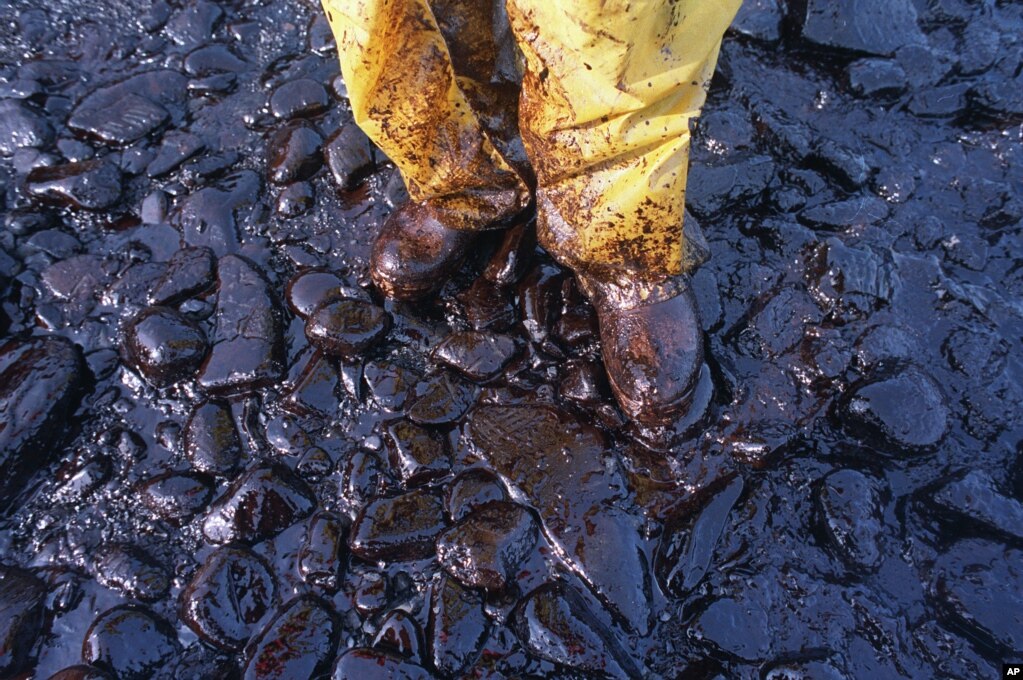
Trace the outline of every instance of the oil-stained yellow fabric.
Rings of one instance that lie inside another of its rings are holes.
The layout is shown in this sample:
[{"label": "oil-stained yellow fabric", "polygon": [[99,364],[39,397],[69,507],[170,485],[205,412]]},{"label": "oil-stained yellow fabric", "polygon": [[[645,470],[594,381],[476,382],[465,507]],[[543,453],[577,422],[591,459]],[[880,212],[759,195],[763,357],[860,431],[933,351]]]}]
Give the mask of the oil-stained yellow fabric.
[{"label": "oil-stained yellow fabric", "polygon": [[527,185],[498,152],[466,96],[472,79],[456,77],[447,45],[427,0],[323,0],[323,6],[337,42],[343,77],[347,85],[355,121],[399,168],[413,201],[430,200],[435,209],[442,211],[445,222],[457,228],[480,228],[522,210],[530,202]]},{"label": "oil-stained yellow fabric", "polygon": [[[692,266],[683,243],[683,219],[691,119],[699,114],[723,36],[742,0],[507,0],[507,14],[526,65],[518,111],[520,132],[536,178],[539,236],[543,245],[563,263],[580,270],[655,278],[679,273]],[[338,46],[356,120],[401,170],[414,200],[443,199],[453,212],[464,208],[472,213],[460,225],[470,229],[484,221],[477,217],[507,213],[520,194],[523,178],[497,149],[467,98],[474,81],[456,76],[449,51],[427,0],[323,0]],[[487,30],[474,20],[464,30]]]},{"label": "oil-stained yellow fabric", "polygon": [[685,260],[682,234],[691,119],[699,114],[716,62],[722,37],[737,12],[742,0],[575,0],[566,3],[547,0],[507,0],[511,25],[527,62],[520,104],[520,130],[537,175],[538,230],[542,244],[571,266],[588,270],[615,269],[641,276],[679,273],[694,264]]}]

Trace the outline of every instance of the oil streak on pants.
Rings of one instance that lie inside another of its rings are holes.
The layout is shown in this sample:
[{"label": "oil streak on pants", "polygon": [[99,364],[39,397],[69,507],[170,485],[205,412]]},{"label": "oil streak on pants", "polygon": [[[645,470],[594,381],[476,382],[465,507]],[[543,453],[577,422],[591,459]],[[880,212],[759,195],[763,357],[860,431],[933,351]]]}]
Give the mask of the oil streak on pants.
[{"label": "oil streak on pants", "polygon": [[[455,228],[481,229],[514,215],[529,203],[530,189],[535,187],[539,242],[562,263],[583,273],[655,279],[684,272],[698,263],[682,237],[691,119],[699,115],[724,34],[742,0],[507,0],[506,15],[484,0],[321,0],[338,44],[341,66],[356,122],[399,168],[413,201],[428,201]],[[515,58],[507,56],[507,22],[526,64],[517,101]],[[512,134],[516,114],[521,141]]]}]

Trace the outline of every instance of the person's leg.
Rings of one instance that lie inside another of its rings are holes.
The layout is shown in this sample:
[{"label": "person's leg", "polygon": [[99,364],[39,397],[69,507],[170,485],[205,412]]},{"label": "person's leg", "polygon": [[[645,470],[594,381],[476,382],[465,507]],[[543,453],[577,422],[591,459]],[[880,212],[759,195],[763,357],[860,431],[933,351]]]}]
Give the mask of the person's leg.
[{"label": "person's leg", "polygon": [[605,363],[614,392],[627,412],[639,420],[660,421],[676,415],[686,401],[702,361],[702,339],[685,273],[698,265],[706,252],[682,234],[691,121],[699,113],[717,58],[721,40],[741,0],[581,0],[558,4],[545,0],[507,0],[511,25],[527,63],[520,106],[520,129],[537,177],[538,235],[543,246],[573,270],[598,310]]},{"label": "person's leg", "polygon": [[[371,273],[384,292],[400,297],[415,297],[431,293],[458,266],[474,241],[473,233],[503,223],[522,211],[531,200],[527,184],[499,151],[473,105],[479,97],[466,95],[472,77],[457,74],[446,42],[428,0],[323,0],[323,6],[337,41],[342,73],[347,86],[355,121],[400,170],[412,202],[392,215],[375,243]],[[467,32],[483,27],[466,26]]]}]

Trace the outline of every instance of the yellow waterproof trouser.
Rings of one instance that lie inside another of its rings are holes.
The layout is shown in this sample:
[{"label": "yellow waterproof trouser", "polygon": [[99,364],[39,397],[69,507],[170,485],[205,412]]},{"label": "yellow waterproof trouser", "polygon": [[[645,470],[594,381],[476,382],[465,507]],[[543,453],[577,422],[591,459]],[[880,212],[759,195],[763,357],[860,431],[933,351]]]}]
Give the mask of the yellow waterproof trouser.
[{"label": "yellow waterproof trouser", "polygon": [[507,0],[507,17],[525,64],[517,113],[519,130],[531,168],[517,161],[515,144],[501,137],[500,123],[509,106],[500,50],[500,12],[494,14],[489,0],[321,0],[337,42],[355,120],[401,171],[413,201],[429,201],[455,228],[482,229],[521,210],[529,201],[529,187],[535,183],[539,242],[562,263],[581,272],[655,279],[684,272],[694,265],[683,239],[684,206],[691,120],[699,114],[724,34],[742,0]]}]

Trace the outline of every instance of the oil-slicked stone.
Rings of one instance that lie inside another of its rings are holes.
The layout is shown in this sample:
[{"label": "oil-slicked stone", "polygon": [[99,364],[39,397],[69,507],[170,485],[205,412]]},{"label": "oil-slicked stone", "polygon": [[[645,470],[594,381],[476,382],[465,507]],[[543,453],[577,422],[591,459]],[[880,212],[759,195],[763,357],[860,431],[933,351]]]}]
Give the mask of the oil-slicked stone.
[{"label": "oil-slicked stone", "polygon": [[489,633],[489,621],[483,610],[483,598],[479,592],[466,589],[453,579],[445,576],[434,589],[431,600],[428,630],[432,666],[444,675],[456,676],[475,661]]},{"label": "oil-slicked stone", "polygon": [[[950,334],[942,346],[942,352],[951,367],[964,375],[988,381],[992,381],[998,377],[1006,367],[1007,357],[1010,352],[1010,346],[1006,339],[996,333],[981,326],[958,329]],[[905,353],[904,358],[910,358],[913,353]]]},{"label": "oil-slicked stone", "polygon": [[188,85],[188,89],[191,94],[202,96],[207,95],[225,94],[234,90],[237,82],[237,76],[233,73],[219,73],[200,78],[195,78],[189,81]]},{"label": "oil-slicked stone", "polygon": [[118,83],[98,89],[83,99],[74,110],[68,120],[68,127],[80,133],[110,144],[126,145],[147,135],[166,120],[168,109],[179,109],[183,106],[187,92],[187,78],[178,72],[170,70],[154,70],[130,77]]},{"label": "oil-slicked stone", "polygon": [[981,470],[971,470],[965,476],[951,481],[936,492],[933,499],[936,505],[957,519],[966,518],[971,519],[1014,539],[1023,541],[1023,503],[1000,492],[997,485],[990,475]]},{"label": "oil-slicked stone", "polygon": [[515,581],[517,569],[535,547],[539,536],[539,531],[530,512],[522,506],[514,503],[493,501],[475,509],[469,516],[440,536],[437,541],[438,559],[445,570],[465,586],[472,588],[482,588],[491,592],[499,592]]},{"label": "oil-slicked stone", "polygon": [[753,204],[766,189],[776,174],[776,165],[772,158],[765,156],[750,156],[721,165],[704,165],[693,169],[686,196],[694,213],[702,218],[712,216],[730,207]]},{"label": "oil-slicked stone", "polygon": [[15,567],[0,565],[0,676],[14,678],[26,667],[30,653],[43,627],[45,585],[31,573]]},{"label": "oil-slicked stone", "polygon": [[774,643],[767,613],[755,602],[749,602],[744,599],[727,598],[715,599],[696,617],[691,627],[690,634],[694,639],[704,643],[730,656],[749,663],[763,660],[771,655]]},{"label": "oil-slicked stone", "polygon": [[282,455],[288,455],[292,456],[299,455],[311,446],[311,441],[308,434],[295,417],[287,413],[280,413],[268,419],[265,429],[266,441]]},{"label": "oil-slicked stone", "polygon": [[283,371],[282,356],[282,320],[273,291],[261,272],[250,262],[239,256],[227,255],[220,259],[218,266],[218,297],[212,350],[202,369],[199,380],[206,389],[218,391],[232,391],[256,386],[277,380]]},{"label": "oil-slicked stone", "polygon": [[168,20],[165,30],[168,36],[176,43],[182,45],[198,44],[208,41],[223,18],[224,14],[223,10],[214,3],[203,0],[194,0]]},{"label": "oil-slicked stone", "polygon": [[587,305],[577,304],[563,310],[553,328],[554,337],[565,347],[577,350],[594,341],[599,334],[598,320],[592,308]]},{"label": "oil-slicked stone", "polygon": [[325,55],[336,52],[336,43],[325,13],[317,13],[311,20],[308,27],[308,46],[311,51],[319,55]]},{"label": "oil-slicked stone", "polygon": [[506,406],[486,405],[475,409],[469,416],[469,431],[473,440],[496,471],[523,495],[538,512],[547,536],[560,546],[601,599],[632,628],[643,635],[649,630],[652,597],[647,564],[640,537],[641,519],[620,509],[614,499],[625,497],[624,480],[619,469],[605,462],[606,442],[601,432],[565,411],[547,406]]},{"label": "oil-slicked stone", "polygon": [[351,551],[359,557],[368,561],[387,560],[412,560],[426,558],[433,554],[435,540],[445,529],[444,513],[441,500],[434,492],[424,489],[418,489],[395,497],[379,498],[367,504],[357,516],[352,527],[349,540]]},{"label": "oil-slicked stone", "polygon": [[895,94],[905,90],[907,86],[907,77],[903,68],[894,61],[882,59],[864,59],[851,63],[848,69],[850,85],[854,91],[865,96],[869,96],[881,94]]},{"label": "oil-slicked stone", "polygon": [[317,308],[307,320],[305,328],[306,336],[312,344],[330,355],[345,357],[355,357],[380,342],[390,329],[391,321],[388,313],[373,303],[356,299],[340,299]]},{"label": "oil-slicked stone", "polygon": [[202,150],[205,145],[199,137],[190,133],[174,131],[165,135],[155,157],[146,168],[147,175],[154,178],[163,176],[171,172],[187,160]]},{"label": "oil-slicked stone", "polygon": [[422,376],[412,369],[389,360],[375,360],[370,362],[365,366],[364,375],[369,391],[377,405],[390,411],[399,411],[404,407],[412,388]]},{"label": "oil-slicked stone", "polygon": [[10,499],[33,473],[49,462],[53,445],[59,441],[89,382],[88,371],[79,348],[59,336],[23,341],[12,340],[0,346],[0,423],[5,424],[0,430],[0,509],[4,509]]},{"label": "oil-slicked stone", "polygon": [[377,680],[437,680],[435,676],[423,667],[394,654],[385,651],[367,648],[353,648],[344,653],[338,660],[331,680],[352,680],[358,678],[373,678]]},{"label": "oil-slicked stone", "polygon": [[336,615],[326,602],[314,596],[306,595],[294,599],[284,605],[276,616],[260,634],[247,645],[242,676],[245,680],[290,680],[296,678],[317,678],[329,672],[341,633],[341,627]]},{"label": "oil-slicked stone", "polygon": [[854,470],[847,469],[834,472],[823,479],[817,491],[817,499],[825,532],[842,558],[854,567],[869,570],[876,568],[881,560],[881,548],[879,541],[882,528],[880,496],[876,483],[861,473]]},{"label": "oil-slicked stone", "polygon": [[240,250],[238,223],[259,213],[261,209],[259,201],[261,190],[261,183],[258,175],[249,170],[242,170],[227,176],[212,186],[205,186],[181,199],[167,219],[180,231],[184,242],[190,245],[210,247],[220,257]]},{"label": "oil-slicked stone", "polygon": [[140,490],[143,503],[156,515],[162,519],[173,522],[184,522],[204,509],[212,498],[213,488],[209,480],[203,475],[192,473],[167,472],[154,476],[143,483]]},{"label": "oil-slicked stone", "polygon": [[299,572],[305,581],[332,590],[337,589],[339,575],[347,547],[345,543],[347,524],[340,516],[326,512],[319,512],[310,519],[304,540],[298,554],[298,562]]},{"label": "oil-slicked stone", "polygon": [[823,320],[824,314],[802,287],[793,286],[783,288],[767,296],[766,303],[758,310],[756,305],[751,312],[751,330],[755,330],[759,343],[759,349],[769,356],[780,356],[802,341],[808,330]]},{"label": "oil-slicked stone", "polygon": [[143,96],[128,92],[118,99],[107,109],[78,107],[67,122],[69,127],[100,141],[116,145],[127,145],[146,136],[165,123],[169,117],[168,111],[162,106]]},{"label": "oil-slicked stone", "polygon": [[825,139],[816,143],[810,158],[819,165],[821,170],[847,189],[854,190],[860,187],[870,178],[871,170],[864,157],[849,149],[831,140]]},{"label": "oil-slicked stone", "polygon": [[983,82],[975,86],[974,100],[978,105],[995,114],[1005,116],[1016,116],[1023,115],[1023,75],[1019,75],[1014,79],[994,79],[993,81]]},{"label": "oil-slicked stone", "polygon": [[959,73],[973,75],[981,73],[991,67],[1002,51],[998,26],[988,16],[978,16],[964,27],[962,39],[962,53],[957,55],[959,64]]},{"label": "oil-slicked stone", "polygon": [[168,262],[166,270],[149,295],[149,303],[157,305],[173,305],[184,301],[210,288],[213,284],[216,261],[212,249],[201,247],[189,247],[177,251]]},{"label": "oil-slicked stone", "polygon": [[857,197],[835,202],[818,205],[803,210],[798,217],[801,222],[817,229],[830,230],[841,230],[878,224],[887,218],[889,213],[888,205],[883,199],[872,197]]},{"label": "oil-slicked stone", "polygon": [[[523,220],[505,231],[500,243],[488,262],[481,278],[490,284],[501,287],[513,286],[522,279],[532,262],[537,242],[534,220]],[[475,329],[480,330],[480,326],[473,321],[473,314],[467,310],[467,316]],[[503,304],[509,297],[505,295],[497,297],[498,304]],[[480,290],[486,290],[485,284]]]},{"label": "oil-slicked stone", "polygon": [[415,486],[442,476],[450,470],[450,455],[448,441],[438,433],[427,429],[405,420],[401,420],[390,425],[387,430],[386,444],[391,467],[407,486]]},{"label": "oil-slicked stone", "polygon": [[365,291],[348,284],[338,276],[331,272],[313,269],[305,271],[297,275],[289,281],[286,290],[287,303],[293,312],[304,318],[308,317],[319,308],[337,299],[346,298],[367,299]]},{"label": "oil-slicked stone", "polygon": [[565,275],[560,268],[544,264],[537,267],[520,282],[518,288],[519,307],[523,325],[530,340],[537,345],[542,345],[547,338],[559,306],[559,294]]},{"label": "oil-slicked stone", "polygon": [[791,662],[775,666],[763,676],[764,680],[791,680],[795,678],[803,678],[817,680],[849,680],[849,676],[839,670],[830,663],[822,661],[808,661],[804,662]]},{"label": "oil-slicked stone", "polygon": [[940,442],[948,428],[949,412],[940,389],[932,378],[915,365],[905,365],[882,371],[853,386],[840,405],[840,412],[847,429],[875,445],[908,451],[927,450]]},{"label": "oil-slicked stone", "polygon": [[29,172],[26,181],[28,193],[48,203],[59,206],[69,206],[89,210],[100,210],[111,207],[120,199],[122,191],[122,180],[121,173],[117,166],[105,160],[96,159],[58,165],[38,167]]},{"label": "oil-slicked stone", "polygon": [[925,90],[937,84],[948,74],[952,67],[951,60],[939,50],[935,50],[928,45],[905,45],[895,52],[895,59],[906,71],[911,89]]},{"label": "oil-slicked stone", "polygon": [[351,579],[354,591],[352,598],[358,612],[365,617],[376,617],[387,605],[391,597],[389,590],[389,580],[386,575],[377,571],[361,571],[358,575]]},{"label": "oil-slicked stone", "polygon": [[163,387],[192,377],[207,353],[207,341],[204,333],[195,323],[176,310],[166,307],[149,307],[137,314],[128,324],[124,332],[123,354],[127,362],[136,369],[154,386]]},{"label": "oil-slicked stone", "polygon": [[373,642],[373,648],[390,650],[401,657],[418,663],[422,660],[421,656],[424,648],[424,638],[422,630],[415,619],[403,610],[397,609],[388,614],[382,622]]},{"label": "oil-slicked stone", "polygon": [[858,362],[864,366],[874,368],[881,366],[883,361],[908,360],[920,352],[918,343],[909,330],[897,327],[877,326],[864,333],[856,343],[855,349]]},{"label": "oil-slicked stone", "polygon": [[809,0],[806,5],[806,16],[802,32],[803,38],[820,45],[886,56],[906,45],[926,43],[925,39],[917,23],[917,13],[912,0],[855,0],[845,3],[837,4],[824,0]]},{"label": "oil-slicked stone", "polygon": [[233,470],[240,460],[242,452],[241,441],[230,409],[226,403],[218,400],[211,400],[200,405],[191,414],[186,424],[184,432],[184,442],[185,452],[193,467],[198,471],[223,475]]},{"label": "oil-slicked stone", "polygon": [[62,502],[80,502],[109,480],[111,475],[111,466],[109,458],[101,454],[95,455],[86,454],[82,456],[77,456],[63,465],[57,472],[57,480],[59,484],[54,493],[54,497]]},{"label": "oil-slicked stone", "polygon": [[482,382],[496,377],[518,352],[519,346],[515,339],[511,336],[474,331],[463,331],[451,334],[440,343],[433,352],[434,358],[460,372],[471,380]]},{"label": "oil-slicked stone", "polygon": [[281,185],[308,179],[319,170],[323,162],[321,152],[323,139],[315,129],[305,124],[291,124],[276,130],[268,140],[268,151],[267,165],[270,182]]},{"label": "oil-slicked stone", "polygon": [[207,643],[228,652],[239,652],[255,631],[255,627],[271,609],[277,600],[277,585],[273,573],[265,560],[247,548],[239,546],[226,546],[216,550],[208,557],[181,594],[180,601],[180,616],[183,622]]},{"label": "oil-slicked stone", "polygon": [[187,55],[183,63],[186,73],[194,77],[203,77],[215,74],[229,72],[234,73],[243,72],[249,68],[249,64],[237,56],[225,45],[215,44],[197,48]]},{"label": "oil-slicked stone", "polygon": [[324,148],[325,160],[338,187],[343,190],[351,190],[372,169],[373,159],[370,140],[357,125],[350,123],[343,126],[329,138]]},{"label": "oil-slicked stone", "polygon": [[966,539],[956,543],[945,553],[939,556],[932,573],[930,592],[945,618],[955,627],[961,629],[971,638],[1000,651],[1002,656],[1023,648],[1023,551],[1004,547],[988,541],[976,539]]},{"label": "oil-slicked stone", "polygon": [[361,357],[353,360],[342,360],[337,363],[338,371],[341,382],[343,386],[343,393],[358,403],[362,402],[364,393],[363,384],[363,373],[364,367]]},{"label": "oil-slicked stone", "polygon": [[210,541],[223,544],[233,541],[258,542],[273,536],[311,514],[316,505],[315,497],[305,484],[286,468],[278,466],[253,469],[240,476],[212,506],[203,523],[203,533]]},{"label": "oil-slicked stone", "polygon": [[66,300],[90,301],[94,298],[96,290],[105,286],[109,280],[110,274],[102,258],[89,254],[80,254],[55,262],[42,271],[41,278],[46,288],[58,298]]},{"label": "oil-slicked stone", "polygon": [[224,653],[214,650],[210,646],[196,642],[188,647],[168,664],[161,667],[151,680],[180,680],[184,678],[218,678],[237,678],[237,663],[235,659]]},{"label": "oil-slicked stone", "polygon": [[566,666],[605,677],[625,679],[643,677],[643,673],[622,647],[615,636],[590,610],[582,596],[565,583],[559,581],[541,586],[529,594],[519,605],[513,614],[512,627],[523,646],[539,657]]},{"label": "oil-slicked stone", "polygon": [[45,147],[53,141],[53,129],[49,122],[40,114],[18,100],[7,99],[0,101],[0,154],[7,156],[24,147]]},{"label": "oil-slicked stone", "polygon": [[[56,228],[53,214],[49,211],[36,211],[10,210],[4,218],[4,224],[9,232],[17,236],[29,237],[26,242],[30,249],[44,252],[58,259],[68,258],[84,249],[82,243],[74,236]],[[15,271],[15,264],[5,252],[3,256],[4,276],[9,278]]]},{"label": "oil-slicked stone", "polygon": [[50,676],[48,680],[111,680],[111,675],[100,669],[92,666],[81,664],[65,668]]},{"label": "oil-slicked stone", "polygon": [[381,476],[379,460],[376,455],[363,451],[356,451],[344,465],[340,496],[349,508],[362,509],[377,492]]},{"label": "oil-slicked stone", "polygon": [[300,78],[295,80],[284,83],[275,90],[270,100],[270,108],[275,117],[286,120],[294,118],[314,116],[326,110],[329,104],[329,98],[325,88],[318,82],[309,78]]},{"label": "oil-slicked stone", "polygon": [[609,388],[603,367],[594,361],[574,361],[566,363],[562,380],[559,387],[559,391],[562,397],[586,405],[594,405],[600,403],[609,393]]},{"label": "oil-slicked stone", "polygon": [[490,330],[495,331],[502,331],[507,329],[516,322],[516,308],[511,294],[505,289],[480,276],[468,289],[458,294],[457,298],[464,308],[466,318],[473,330],[480,331]]},{"label": "oil-slicked stone", "polygon": [[314,446],[309,448],[301,457],[296,465],[296,471],[302,478],[310,483],[316,483],[320,481],[334,470],[334,462],[326,451],[319,447]]},{"label": "oil-slicked stone", "polygon": [[508,499],[506,490],[498,478],[492,473],[487,470],[479,468],[473,468],[458,475],[446,488],[445,505],[449,518],[453,521],[457,522],[468,516],[477,508],[491,501],[504,501]]},{"label": "oil-slicked stone", "polygon": [[165,266],[159,263],[151,262],[139,262],[130,266],[111,284],[102,293],[101,300],[104,304],[116,307],[122,310],[138,310],[148,305],[148,292],[165,270]]},{"label": "oil-slicked stone", "polygon": [[445,372],[427,380],[426,385],[419,390],[419,396],[408,406],[407,415],[411,421],[423,425],[443,425],[457,421],[470,409],[477,399],[479,392],[478,388]]},{"label": "oil-slicked stone", "polygon": [[179,645],[174,631],[166,621],[148,609],[140,606],[126,605],[107,610],[98,616],[87,631],[83,644],[82,655],[84,661],[110,672],[119,680],[147,680],[163,665],[169,662],[179,651]]},{"label": "oil-slicked stone", "polygon": [[671,522],[661,541],[655,563],[655,570],[664,590],[680,598],[685,596],[703,579],[711,565],[713,554],[730,513],[742,492],[744,484],[742,478],[737,476],[714,494],[691,523],[683,517]]},{"label": "oil-slicked stone", "polygon": [[811,265],[806,272],[811,293],[816,299],[819,306],[826,310],[835,308],[839,311],[847,310],[862,315],[871,312],[891,300],[900,282],[891,260],[870,250],[846,246],[840,239],[832,237],[817,246],[812,255]]},{"label": "oil-slicked stone", "polygon": [[234,90],[237,82],[237,75],[233,73],[220,73],[201,78],[197,78],[189,81],[188,88],[190,92],[199,95],[212,95],[220,93],[228,93]]},{"label": "oil-slicked stone", "polygon": [[166,570],[139,548],[123,544],[113,544],[100,548],[96,561],[96,572],[97,580],[106,587],[119,589],[130,597],[145,601],[153,601],[165,596],[170,586],[170,576]]},{"label": "oil-slicked stone", "polygon": [[296,217],[305,213],[313,207],[315,200],[315,191],[313,185],[308,182],[295,182],[285,186],[278,195],[276,206],[277,213],[281,216],[287,218]]},{"label": "oil-slicked stone", "polygon": [[341,380],[335,363],[321,353],[313,352],[306,360],[292,386],[286,393],[285,401],[288,409],[303,414],[330,417],[336,414],[341,403],[340,390]]},{"label": "oil-slicked stone", "polygon": [[965,82],[922,89],[914,94],[907,105],[908,110],[917,116],[927,118],[951,117],[963,112],[968,106],[968,96],[973,84]]},{"label": "oil-slicked stone", "polygon": [[781,25],[784,12],[779,0],[752,0],[742,4],[732,24],[734,30],[744,35],[767,42],[776,42],[781,36]]}]

